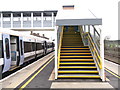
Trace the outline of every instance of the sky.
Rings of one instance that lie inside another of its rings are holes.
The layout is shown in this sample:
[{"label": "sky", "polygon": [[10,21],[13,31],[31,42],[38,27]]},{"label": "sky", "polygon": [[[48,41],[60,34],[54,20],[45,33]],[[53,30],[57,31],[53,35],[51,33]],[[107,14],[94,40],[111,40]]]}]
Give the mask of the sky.
[{"label": "sky", "polygon": [[[0,7],[0,11],[30,11],[47,10],[58,10],[62,8],[62,5],[75,5],[76,7],[89,9],[90,10],[93,12],[96,17],[101,18],[102,18],[102,23],[103,28],[102,28],[104,35],[104,37],[109,36],[111,40],[115,40],[118,39],[118,1],[120,0],[1,0]],[[53,32],[41,32],[46,34],[45,35],[51,38],[54,38],[54,34],[56,33]]]}]

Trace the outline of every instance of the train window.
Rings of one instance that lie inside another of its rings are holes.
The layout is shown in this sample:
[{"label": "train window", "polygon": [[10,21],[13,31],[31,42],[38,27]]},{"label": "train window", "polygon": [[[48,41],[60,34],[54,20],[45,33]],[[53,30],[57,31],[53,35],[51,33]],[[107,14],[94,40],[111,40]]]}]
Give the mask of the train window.
[{"label": "train window", "polygon": [[52,41],[52,47],[54,47],[54,43]]},{"label": "train window", "polygon": [[45,42],[45,46],[47,49],[47,42],[45,40],[44,44]]},{"label": "train window", "polygon": [[35,51],[36,49],[35,43],[33,41],[32,43],[32,51]]},{"label": "train window", "polygon": [[6,58],[9,59],[10,57],[9,44],[9,39],[7,38],[5,38],[5,42],[6,54]]},{"label": "train window", "polygon": [[37,43],[36,45],[36,49],[39,50],[43,49],[42,44],[43,43]]},{"label": "train window", "polygon": [[24,42],[24,53],[31,52],[32,50],[32,43],[30,42]]},{"label": "train window", "polygon": [[21,51],[21,55],[23,55],[23,49],[22,40],[20,40]]},{"label": "train window", "polygon": [[42,43],[42,49],[46,48],[44,47],[44,43]]},{"label": "train window", "polygon": [[0,40],[0,58],[2,58],[2,40]]},{"label": "train window", "polygon": [[49,43],[49,48],[51,48],[51,43]]},{"label": "train window", "polygon": [[49,48],[52,48],[52,43],[49,43]]},{"label": "train window", "polygon": [[49,48],[49,44],[47,44],[47,48]]}]

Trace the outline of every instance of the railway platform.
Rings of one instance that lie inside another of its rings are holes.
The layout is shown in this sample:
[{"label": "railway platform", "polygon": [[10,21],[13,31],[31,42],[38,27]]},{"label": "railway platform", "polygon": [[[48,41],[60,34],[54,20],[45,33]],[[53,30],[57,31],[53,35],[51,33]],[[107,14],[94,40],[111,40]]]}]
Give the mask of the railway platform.
[{"label": "railway platform", "polygon": [[[68,89],[80,89],[78,90],[87,89],[93,89],[98,90],[102,89],[107,90],[116,90],[114,89],[118,87],[117,79],[119,82],[120,77],[116,77],[114,74],[109,71],[106,70],[106,81],[103,82],[99,81],[90,81],[83,79],[84,80],[74,79],[65,79],[59,80],[61,79],[55,80],[54,57],[54,52],[51,53],[37,61],[30,65],[26,67],[21,70],[10,76],[9,76],[1,81],[3,90],[6,89],[12,89],[10,90],[14,89],[12,88],[21,90],[26,89],[54,89],[52,90],[61,89],[61,90]],[[108,63],[106,60],[106,64]],[[114,72],[113,70],[112,72]],[[110,64],[110,61],[109,62]]]},{"label": "railway platform", "polygon": [[16,72],[5,78],[1,80],[2,88],[13,88],[11,89],[15,88],[24,81],[38,69],[47,62],[54,57],[54,52],[51,53],[44,57],[31,64]]}]

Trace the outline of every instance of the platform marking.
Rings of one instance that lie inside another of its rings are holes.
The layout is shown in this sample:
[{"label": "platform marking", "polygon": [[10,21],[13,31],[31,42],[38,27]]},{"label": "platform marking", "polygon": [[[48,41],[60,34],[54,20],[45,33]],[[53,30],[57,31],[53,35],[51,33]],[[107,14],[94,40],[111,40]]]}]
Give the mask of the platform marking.
[{"label": "platform marking", "polygon": [[48,64],[52,61],[54,57],[53,57],[41,68],[28,80],[19,90],[23,90],[23,88],[24,88],[37,76]]},{"label": "platform marking", "polygon": [[105,70],[114,76],[120,79],[120,76],[110,70],[106,68],[105,69]]}]

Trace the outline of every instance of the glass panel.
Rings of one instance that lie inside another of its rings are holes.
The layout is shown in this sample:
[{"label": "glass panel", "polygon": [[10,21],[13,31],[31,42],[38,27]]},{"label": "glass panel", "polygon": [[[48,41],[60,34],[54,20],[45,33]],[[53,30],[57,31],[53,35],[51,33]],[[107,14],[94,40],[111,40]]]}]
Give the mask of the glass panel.
[{"label": "glass panel", "polygon": [[39,50],[43,49],[42,44],[43,43],[38,43],[36,44],[37,50]]},{"label": "glass panel", "polygon": [[93,38],[94,38],[94,30],[93,26],[90,26],[90,33]]},{"label": "glass panel", "polygon": [[32,51],[35,51],[36,50],[36,46],[34,42],[32,42]]},{"label": "glass panel", "polygon": [[21,51],[21,55],[23,55],[23,47],[22,40],[20,40]]},{"label": "glass panel", "polygon": [[97,33],[96,31],[95,33],[95,41],[99,49],[100,49],[100,38],[98,34]]},{"label": "glass panel", "polygon": [[9,59],[10,57],[9,44],[9,39],[7,38],[5,38],[5,44],[6,54],[6,58]]},{"label": "glass panel", "polygon": [[2,58],[2,40],[0,40],[0,58]]},{"label": "glass panel", "polygon": [[30,42],[24,42],[24,53],[31,52],[32,50],[32,43]]}]

